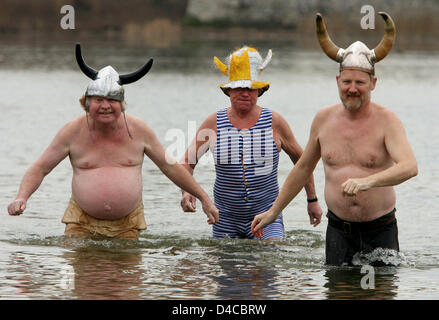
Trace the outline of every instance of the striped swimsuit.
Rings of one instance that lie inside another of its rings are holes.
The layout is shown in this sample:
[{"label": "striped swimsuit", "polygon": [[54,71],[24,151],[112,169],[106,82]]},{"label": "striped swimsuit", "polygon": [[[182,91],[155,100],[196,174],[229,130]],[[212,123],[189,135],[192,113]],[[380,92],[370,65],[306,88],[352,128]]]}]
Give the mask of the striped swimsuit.
[{"label": "striped swimsuit", "polygon": [[[228,117],[227,108],[217,112],[217,138],[213,152],[215,162],[216,176],[214,187],[214,198],[215,204],[219,210],[219,222],[213,225],[213,236],[219,238],[227,237],[234,238],[254,238],[251,232],[251,226],[254,216],[269,209],[277,197],[279,190],[277,177],[279,154],[273,138],[272,123],[272,111],[264,107],[257,122],[251,129],[239,130],[233,126]],[[265,227],[263,239],[275,237],[284,238],[284,228],[281,213],[277,220]]]}]

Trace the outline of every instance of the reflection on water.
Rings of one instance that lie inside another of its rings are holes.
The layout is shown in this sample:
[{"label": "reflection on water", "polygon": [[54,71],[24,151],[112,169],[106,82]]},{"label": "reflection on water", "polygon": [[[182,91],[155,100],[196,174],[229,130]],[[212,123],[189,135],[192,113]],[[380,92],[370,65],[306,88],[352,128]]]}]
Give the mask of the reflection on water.
[{"label": "reflection on water", "polygon": [[399,267],[373,267],[373,274],[372,287],[364,287],[363,278],[369,274],[360,267],[334,267],[324,266],[322,256],[324,241],[318,234],[307,231],[298,230],[289,234],[288,240],[268,243],[251,240],[223,239],[196,239],[142,235],[140,241],[108,240],[70,240],[63,236],[2,242],[10,253],[7,260],[0,264],[3,276],[1,293],[2,299],[194,299],[363,299],[397,299],[401,284],[400,274],[412,273],[405,264]]},{"label": "reflection on water", "polygon": [[[0,207],[4,209],[0,232],[0,299],[439,299],[439,253],[437,228],[439,223],[437,195],[439,170],[437,166],[439,131],[439,118],[433,116],[437,111],[437,103],[432,93],[439,91],[439,59],[435,53],[393,53],[377,68],[378,82],[372,98],[393,110],[402,120],[419,165],[419,176],[396,188],[401,253],[394,255],[376,251],[374,256],[357,255],[357,267],[328,268],[324,264],[326,219],[316,228],[309,226],[305,196],[302,192],[283,213],[287,236],[284,241],[274,242],[211,238],[211,227],[207,225],[200,208],[196,214],[183,214],[179,208],[180,191],[146,158],[143,167],[143,194],[148,230],[142,232],[139,242],[99,240],[68,241],[62,236],[64,227],[60,221],[71,194],[71,168],[68,160],[63,162],[47,176],[39,189],[30,200],[25,214],[19,217],[8,217],[5,209],[16,194],[21,178],[28,167],[41,153],[62,125],[82,113],[78,101],[88,82],[75,66],[72,47],[1,46],[0,51],[0,74],[3,80],[2,91],[0,126],[4,139],[0,145],[0,185],[2,192]],[[111,63],[122,73],[134,70],[152,56],[155,60],[152,69],[144,79],[126,88],[127,112],[147,121],[166,148],[172,141],[165,140],[167,129],[180,129],[188,135],[188,121],[195,121],[198,127],[209,114],[227,105],[227,100],[217,86],[226,79],[213,67],[212,56],[224,57],[243,43],[219,43],[188,43],[172,50],[109,47],[84,46],[84,57],[91,66],[99,68]],[[263,78],[271,83],[270,90],[259,100],[261,105],[276,110],[286,118],[300,144],[305,146],[312,118],[321,107],[339,102],[334,79],[338,67],[319,52],[305,52],[282,43],[251,43],[264,55],[270,47],[275,53],[272,61]],[[364,276],[359,266],[377,259],[395,262],[399,267],[374,267],[375,289],[363,289],[360,284]],[[196,167],[195,177],[211,195],[214,178],[213,165],[207,162]],[[282,152],[279,165],[279,182],[281,185],[293,165]],[[324,176],[320,162],[314,174],[317,196],[323,200]],[[73,289],[64,284],[69,270],[73,270]]]},{"label": "reflection on water", "polygon": [[324,286],[328,289],[326,293],[327,299],[360,299],[364,300],[369,299],[375,299],[379,300],[388,299],[392,299],[397,296],[398,286],[398,271],[396,267],[380,267],[374,268],[374,288],[365,287],[364,290],[361,285],[363,277],[365,277],[367,273],[362,273],[360,267],[328,267],[324,275],[328,282]]},{"label": "reflection on water", "polygon": [[271,299],[279,297],[279,292],[276,287],[275,280],[277,274],[276,270],[268,267],[264,267],[256,266],[247,260],[232,259],[225,257],[220,257],[218,261],[223,273],[218,276],[212,276],[213,280],[217,282],[219,288],[217,292],[217,297],[220,299],[241,299],[244,297],[247,299]]},{"label": "reflection on water", "polygon": [[[299,284],[301,276],[288,274],[283,269],[293,269],[296,265],[304,268],[306,263],[319,263],[308,256],[309,261],[291,259],[282,265],[283,256],[300,255],[287,249],[294,245],[287,241],[275,243],[263,243],[251,240],[184,239],[143,236],[139,242],[115,240],[71,240],[61,236],[48,238],[10,241],[6,245],[25,248],[28,250],[11,253],[7,273],[15,275],[9,279],[14,287],[24,289],[17,293],[9,292],[8,298],[36,298],[115,299],[259,299],[280,299],[285,294],[293,298],[288,288],[295,282]],[[70,291],[64,285],[68,279],[64,277],[70,275],[60,271],[67,270],[65,266],[70,266],[73,279]],[[40,261],[45,258],[44,249],[51,251],[61,250],[42,266]],[[297,294],[306,295],[306,288],[298,290]]]},{"label": "reflection on water", "polygon": [[139,266],[141,263],[142,258],[139,252],[122,251],[122,252],[103,251],[86,249],[76,249],[65,252],[63,256],[67,263],[73,267],[74,275],[73,289],[70,294],[76,298],[81,299],[99,299],[99,297],[105,297],[105,299],[140,299],[141,295],[141,290],[132,284],[141,282],[144,272]]},{"label": "reflection on water", "polygon": [[[63,236],[38,239],[8,241],[5,245],[27,249],[10,253],[4,284],[8,284],[8,289],[1,289],[3,298],[48,299],[66,298],[81,299],[250,299],[389,299],[397,297],[398,283],[398,267],[380,267],[374,269],[374,289],[364,289],[361,285],[363,274],[359,267],[325,267],[321,258],[313,255],[309,250],[316,247],[317,234],[298,230],[284,241],[266,243],[252,240],[218,239],[184,239],[176,237],[167,238],[154,236],[143,236],[139,242],[119,240],[70,240]],[[323,239],[317,239],[317,248],[323,246]]]}]

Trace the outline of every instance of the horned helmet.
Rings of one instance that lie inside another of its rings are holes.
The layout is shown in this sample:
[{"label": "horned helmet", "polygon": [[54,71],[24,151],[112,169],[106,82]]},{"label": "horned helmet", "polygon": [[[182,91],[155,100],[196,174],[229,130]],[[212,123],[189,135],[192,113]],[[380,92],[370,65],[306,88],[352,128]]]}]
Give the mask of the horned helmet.
[{"label": "horned helmet", "polygon": [[360,70],[368,73],[374,75],[375,71],[374,64],[385,58],[392,48],[396,35],[396,30],[395,25],[391,17],[386,12],[380,12],[377,14],[381,15],[385,23],[385,29],[383,37],[379,44],[375,48],[371,50],[362,41],[356,41],[345,49],[339,47],[334,44],[328,34],[323,18],[320,13],[316,13],[316,19],[317,37],[321,47],[328,57],[335,61],[340,63],[340,71],[347,69]]},{"label": "horned helmet", "polygon": [[148,73],[151,67],[153,62],[152,58],[139,69],[138,70],[128,74],[119,75],[112,66],[107,66],[98,71],[95,70],[86,64],[82,56],[80,43],[77,43],[75,49],[75,54],[77,62],[82,72],[91,79],[91,80],[87,87],[85,95],[86,97],[93,96],[97,96],[115,100],[122,102],[124,101],[124,90],[123,85],[132,83],[138,80]]}]

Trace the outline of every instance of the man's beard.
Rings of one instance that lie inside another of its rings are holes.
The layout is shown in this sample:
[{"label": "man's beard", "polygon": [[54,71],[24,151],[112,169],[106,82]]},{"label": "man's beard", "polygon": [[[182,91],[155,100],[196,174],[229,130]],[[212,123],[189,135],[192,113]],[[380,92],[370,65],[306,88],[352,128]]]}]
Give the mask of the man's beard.
[{"label": "man's beard", "polygon": [[[361,108],[361,107],[367,99],[366,100],[367,97],[360,95],[341,95],[341,100],[346,109],[350,111],[355,111]],[[348,98],[353,97],[359,98],[354,100]]]}]

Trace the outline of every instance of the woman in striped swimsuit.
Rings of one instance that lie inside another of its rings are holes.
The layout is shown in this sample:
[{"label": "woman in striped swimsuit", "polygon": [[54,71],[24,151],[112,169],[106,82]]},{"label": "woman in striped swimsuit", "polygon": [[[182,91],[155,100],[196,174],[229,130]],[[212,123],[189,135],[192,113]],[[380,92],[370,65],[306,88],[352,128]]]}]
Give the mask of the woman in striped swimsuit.
[{"label": "woman in striped swimsuit", "polygon": [[[220,238],[226,237],[237,238],[252,238],[251,225],[254,216],[269,209],[278,195],[278,181],[277,177],[279,153],[282,148],[295,163],[303,152],[285,119],[276,112],[257,106],[257,98],[270,88],[268,83],[256,81],[254,69],[263,70],[271,57],[271,51],[264,62],[256,49],[245,47],[234,52],[229,59],[229,67],[214,59],[221,71],[230,76],[231,83],[220,86],[224,93],[230,97],[231,106],[209,116],[199,128],[196,137],[203,136],[203,139],[196,139],[185,154],[185,167],[192,173],[198,159],[207,149],[206,145],[209,145],[214,155],[216,174],[214,189],[215,204],[219,210],[219,222],[213,225],[213,236]],[[305,188],[308,199],[308,210],[311,224],[316,225],[320,222],[322,211],[317,202],[312,176]],[[265,228],[263,239],[284,239],[284,227],[281,214],[278,219]],[[195,211],[195,198],[184,190],[181,204],[184,211]],[[191,157],[189,150],[196,150],[197,157]],[[200,132],[207,133],[199,136]]]}]

